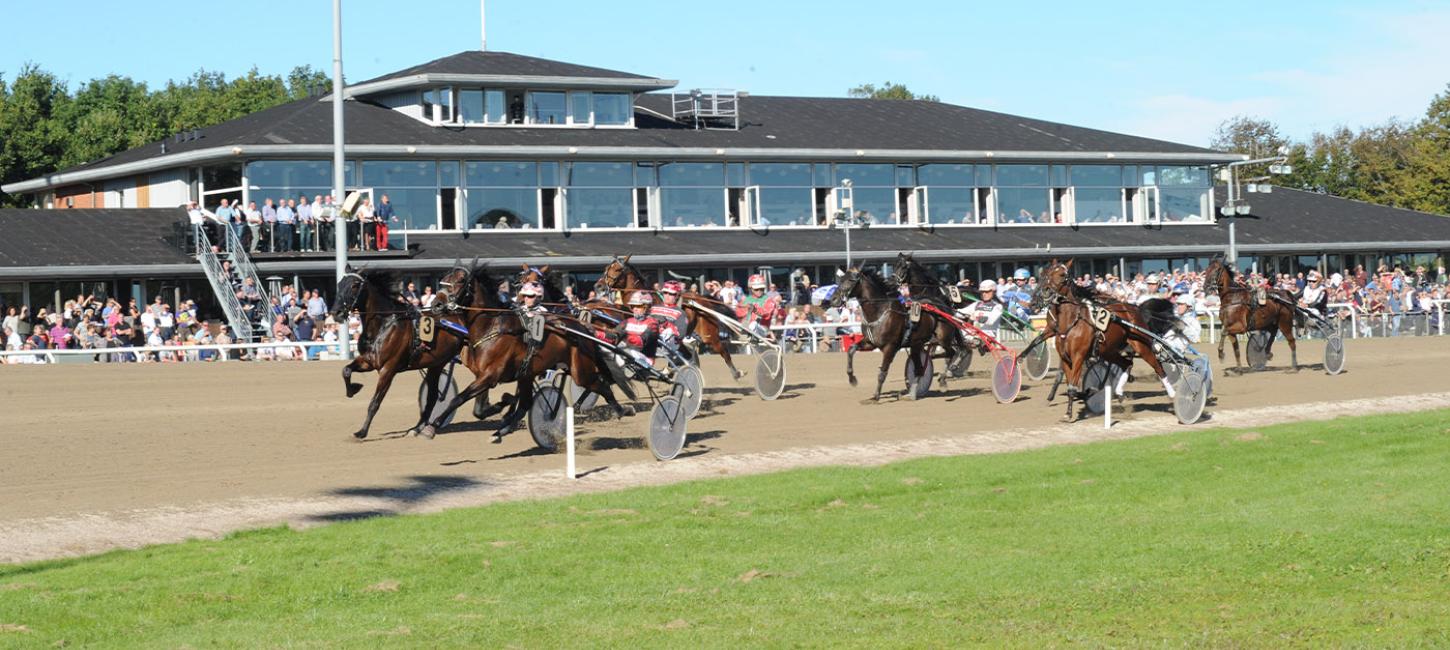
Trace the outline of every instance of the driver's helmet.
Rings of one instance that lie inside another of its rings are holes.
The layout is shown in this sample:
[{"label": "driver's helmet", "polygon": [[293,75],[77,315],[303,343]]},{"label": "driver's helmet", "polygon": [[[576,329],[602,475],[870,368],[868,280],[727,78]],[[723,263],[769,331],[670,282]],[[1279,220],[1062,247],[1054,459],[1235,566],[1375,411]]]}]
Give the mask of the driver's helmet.
[{"label": "driver's helmet", "polygon": [[636,306],[648,306],[652,304],[652,296],[646,291],[636,291],[631,296],[628,303],[631,307]]},{"label": "driver's helmet", "polygon": [[680,295],[684,290],[683,282],[672,280],[663,283],[661,290],[661,293],[665,294]]},{"label": "driver's helmet", "polygon": [[758,274],[749,276],[748,287],[753,290],[757,288],[764,289],[768,288],[768,286],[763,275]]},{"label": "driver's helmet", "polygon": [[519,297],[531,296],[535,297],[539,297],[543,295],[542,286],[536,282],[525,282],[520,287],[517,293]]},{"label": "driver's helmet", "polygon": [[997,289],[997,285],[995,281],[991,279],[987,279],[978,284],[979,291],[985,293],[985,292],[994,291]]},{"label": "driver's helmet", "polygon": [[1026,267],[1016,269],[1013,276],[1015,280],[1026,280],[1030,279],[1031,275],[1030,271]]}]

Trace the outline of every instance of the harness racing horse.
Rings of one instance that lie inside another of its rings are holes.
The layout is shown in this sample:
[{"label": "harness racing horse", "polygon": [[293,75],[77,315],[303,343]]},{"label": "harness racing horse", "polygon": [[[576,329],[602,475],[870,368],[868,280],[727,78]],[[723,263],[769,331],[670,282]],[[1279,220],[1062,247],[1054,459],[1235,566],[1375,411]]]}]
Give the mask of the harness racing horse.
[{"label": "harness racing horse", "polygon": [[1297,299],[1281,290],[1267,289],[1265,304],[1258,305],[1253,289],[1235,284],[1234,274],[1224,262],[1221,256],[1214,256],[1205,272],[1205,292],[1218,292],[1220,299],[1220,318],[1223,330],[1217,346],[1218,358],[1224,360],[1224,339],[1231,339],[1235,360],[1235,371],[1242,372],[1238,335],[1254,332],[1268,332],[1268,342],[1265,348],[1266,357],[1273,358],[1270,352],[1276,330],[1283,335],[1291,350],[1291,371],[1298,372],[1296,339],[1293,333]]},{"label": "harness racing horse", "polygon": [[[1126,354],[1128,348],[1149,364],[1170,396],[1175,393],[1153,348],[1155,340],[1143,331],[1160,336],[1173,330],[1176,324],[1172,302],[1155,297],[1135,306],[1097,295],[1091,288],[1078,286],[1071,278],[1068,265],[1054,262],[1041,271],[1038,288],[1033,303],[1047,305],[1056,320],[1052,326],[1058,339],[1058,350],[1063,374],[1068,383],[1066,421],[1073,421],[1073,400],[1086,401],[1089,389],[1084,384],[1087,369],[1099,358],[1120,369],[1123,382],[1131,368],[1131,360]],[[1122,398],[1120,385],[1115,391]]]},{"label": "harness racing horse", "polygon": [[[899,286],[907,286],[910,300],[930,303],[949,313],[956,309],[956,304],[948,293],[942,281],[913,259],[912,254],[902,253],[898,256],[892,279]],[[928,353],[938,345],[944,351],[935,358],[948,359],[947,370],[939,377],[939,385],[944,389],[950,377],[960,376],[961,370],[969,360],[970,349],[965,339],[966,333],[948,322],[932,314],[932,320],[935,325],[932,339],[928,345]]]},{"label": "harness racing horse", "polygon": [[[736,317],[730,308],[717,300],[699,293],[686,291],[680,298],[680,306],[688,319],[686,336],[693,335],[723,359],[735,380],[740,379],[744,375],[734,365],[729,348],[730,338],[722,333],[722,324],[704,311],[714,311],[734,319]],[[641,273],[629,264],[630,254],[622,258],[616,256],[605,268],[595,286],[596,295],[603,297],[610,296],[617,291],[626,296],[635,291],[654,291]],[[618,302],[610,302],[611,307],[618,308]],[[585,303],[587,308],[594,303]]]},{"label": "harness racing horse", "polygon": [[[918,327],[911,329],[909,339],[906,334],[910,316],[905,306],[888,290],[880,276],[872,269],[852,268],[840,273],[836,290],[831,298],[831,306],[838,309],[850,298],[857,298],[865,321],[861,325],[863,338],[847,350],[847,373],[850,384],[854,387],[858,383],[853,370],[853,357],[858,349],[879,349],[882,353],[882,361],[874,394],[870,401],[878,401],[890,366],[897,352],[905,346],[914,358],[920,358],[923,351],[935,335],[935,327]],[[908,385],[906,394],[914,395]]]},{"label": "harness racing horse", "polygon": [[[351,398],[364,387],[351,379],[354,372],[378,372],[379,378],[362,427],[353,434],[358,440],[366,437],[373,419],[397,374],[408,370],[425,369],[427,373],[428,400],[412,433],[420,431],[437,398],[436,391],[442,368],[456,358],[463,347],[462,337],[442,329],[433,329],[431,345],[419,339],[419,323],[424,314],[401,298],[394,275],[384,271],[368,270],[354,271],[350,270],[339,282],[331,314],[338,323],[346,323],[347,316],[355,308],[360,309],[363,328],[357,344],[358,355],[341,370],[347,396]],[[460,294],[459,289],[440,284],[442,288],[438,300],[442,303],[468,298],[467,292]],[[464,270],[456,267],[454,274]]]},{"label": "harness racing horse", "polygon": [[[422,428],[422,435],[431,437],[447,418],[447,414],[491,388],[505,382],[518,382],[518,391],[509,414],[505,417],[494,437],[496,443],[517,425],[533,403],[533,380],[550,370],[566,370],[576,385],[602,396],[620,417],[627,413],[611,391],[612,378],[608,371],[602,346],[578,334],[588,332],[587,327],[572,318],[553,314],[543,315],[545,326],[537,343],[531,346],[527,339],[526,325],[519,313],[508,307],[493,307],[459,307],[469,315],[464,319],[468,330],[469,353],[466,362],[476,378],[451,401],[443,412]],[[472,273],[472,290],[477,293],[491,293],[497,282],[480,267]],[[621,389],[630,394],[628,387],[622,385]]]}]

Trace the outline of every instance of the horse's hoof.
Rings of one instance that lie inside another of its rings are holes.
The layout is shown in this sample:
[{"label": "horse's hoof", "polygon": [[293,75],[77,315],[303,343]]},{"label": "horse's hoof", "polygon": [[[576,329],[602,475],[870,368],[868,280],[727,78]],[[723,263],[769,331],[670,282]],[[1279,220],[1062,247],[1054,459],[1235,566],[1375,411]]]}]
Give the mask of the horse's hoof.
[{"label": "horse's hoof", "polygon": [[430,424],[423,427],[418,433],[419,436],[430,440],[434,438],[437,431],[435,426]]},{"label": "horse's hoof", "polygon": [[361,384],[350,384],[347,386],[346,397],[351,398],[355,396],[363,387]]},{"label": "horse's hoof", "polygon": [[357,431],[352,434],[354,439],[359,440],[366,438],[368,434],[367,429]]},{"label": "horse's hoof", "polygon": [[491,441],[492,444],[501,444],[503,441],[503,436],[499,434],[495,434],[492,438]]},{"label": "horse's hoof", "polygon": [[850,386],[854,387],[858,385],[858,381],[856,377],[850,376],[848,379]]}]

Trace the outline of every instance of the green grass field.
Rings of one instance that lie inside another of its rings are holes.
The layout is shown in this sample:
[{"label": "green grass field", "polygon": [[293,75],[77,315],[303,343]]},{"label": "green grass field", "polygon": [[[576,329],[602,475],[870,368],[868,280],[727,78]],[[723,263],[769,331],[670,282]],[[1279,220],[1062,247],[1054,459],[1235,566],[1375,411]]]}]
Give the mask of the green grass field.
[{"label": "green grass field", "polygon": [[276,529],[74,560],[0,567],[0,646],[106,645],[175,646],[420,646],[435,647],[726,646],[1191,645],[1227,646],[1450,645],[1450,411],[1271,427],[1248,432],[1199,429],[1168,436],[1004,455],[928,459],[875,468],[831,468],[348,523],[298,532]]}]

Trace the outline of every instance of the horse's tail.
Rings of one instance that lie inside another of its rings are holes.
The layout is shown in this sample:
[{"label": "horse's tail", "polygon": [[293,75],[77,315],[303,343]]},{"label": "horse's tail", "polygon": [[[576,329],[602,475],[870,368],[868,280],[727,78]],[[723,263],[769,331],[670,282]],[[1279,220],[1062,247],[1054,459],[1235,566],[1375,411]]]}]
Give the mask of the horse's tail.
[{"label": "horse's tail", "polygon": [[1179,328],[1179,320],[1176,315],[1174,304],[1166,299],[1158,298],[1152,298],[1138,305],[1138,314],[1148,330],[1157,335],[1165,335]]}]

